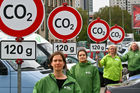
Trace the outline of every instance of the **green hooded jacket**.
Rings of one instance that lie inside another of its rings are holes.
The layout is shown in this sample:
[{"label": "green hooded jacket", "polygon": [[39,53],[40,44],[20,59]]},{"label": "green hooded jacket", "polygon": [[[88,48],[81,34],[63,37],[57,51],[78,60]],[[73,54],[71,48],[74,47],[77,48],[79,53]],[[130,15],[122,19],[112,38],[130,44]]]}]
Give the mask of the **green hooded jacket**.
[{"label": "green hooded jacket", "polygon": [[100,62],[100,65],[103,66],[104,66],[104,68],[103,77],[114,81],[120,81],[120,80],[122,77],[122,71],[123,67],[122,66],[120,57],[116,55],[113,59],[112,56],[111,56],[108,54],[102,58]]},{"label": "green hooded jacket", "polygon": [[67,78],[63,85],[62,86],[62,87],[59,91],[59,88],[57,84],[56,80],[54,76],[54,74],[49,74],[49,76],[47,76],[38,81],[34,87],[33,92],[34,93],[82,93],[80,88],[77,82],[76,81],[76,80],[69,76],[67,76]]},{"label": "green hooded jacket", "polygon": [[78,63],[72,67],[70,71],[72,75],[72,77],[76,79],[76,80],[80,86],[82,91],[82,93],[100,93],[100,79],[98,69],[95,67],[89,62],[85,63],[80,63],[80,62]]},{"label": "green hooded jacket", "polygon": [[140,51],[134,51],[136,52],[132,51],[130,51],[127,53],[122,57],[121,58],[122,61],[128,61],[128,69],[129,71],[133,71],[140,70]]}]

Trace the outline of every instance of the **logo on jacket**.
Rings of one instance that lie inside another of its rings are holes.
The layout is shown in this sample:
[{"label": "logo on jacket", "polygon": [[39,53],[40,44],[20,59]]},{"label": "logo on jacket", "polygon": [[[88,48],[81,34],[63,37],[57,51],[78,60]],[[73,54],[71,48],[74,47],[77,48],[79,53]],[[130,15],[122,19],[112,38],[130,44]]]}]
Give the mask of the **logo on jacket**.
[{"label": "logo on jacket", "polygon": [[71,87],[67,86],[64,86],[64,89],[71,90]]},{"label": "logo on jacket", "polygon": [[91,74],[91,72],[84,72],[87,74]]}]

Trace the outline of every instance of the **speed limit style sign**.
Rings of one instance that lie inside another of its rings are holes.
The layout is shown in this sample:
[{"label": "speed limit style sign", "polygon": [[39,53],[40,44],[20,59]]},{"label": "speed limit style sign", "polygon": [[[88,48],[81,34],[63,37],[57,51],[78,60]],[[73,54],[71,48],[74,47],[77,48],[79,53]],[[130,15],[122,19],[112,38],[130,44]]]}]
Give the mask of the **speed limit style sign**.
[{"label": "speed limit style sign", "polygon": [[17,37],[21,37],[31,34],[31,33],[37,31],[40,26],[43,21],[45,13],[44,10],[44,6],[42,0],[0,0],[0,29],[5,33],[11,36]]},{"label": "speed limit style sign", "polygon": [[102,20],[99,18],[95,20],[90,23],[88,27],[88,35],[90,38],[92,40],[96,42],[101,42],[107,39],[109,35],[109,26],[107,22],[103,20]]},{"label": "speed limit style sign", "polygon": [[77,35],[78,35],[81,30],[82,26],[82,19],[78,11],[75,9],[69,6],[65,5],[58,7],[53,10],[50,14],[48,18],[48,27],[50,31],[56,38],[60,39],[65,40],[73,38]]},{"label": "speed limit style sign", "polygon": [[125,33],[122,27],[116,25],[112,27],[111,28],[109,36],[109,40],[114,43],[116,44],[121,42],[124,38],[125,37]]}]

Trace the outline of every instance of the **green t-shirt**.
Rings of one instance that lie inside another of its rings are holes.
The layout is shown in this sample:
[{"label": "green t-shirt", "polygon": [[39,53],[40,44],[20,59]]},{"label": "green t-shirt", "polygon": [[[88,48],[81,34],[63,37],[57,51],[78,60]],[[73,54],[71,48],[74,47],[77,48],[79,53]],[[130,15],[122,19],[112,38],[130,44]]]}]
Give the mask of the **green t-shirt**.
[{"label": "green t-shirt", "polygon": [[104,66],[104,70],[103,77],[114,81],[119,81],[122,76],[122,72],[121,74],[122,71],[122,67],[123,69],[121,62],[121,58],[120,60],[119,56],[116,55],[113,59],[112,56],[111,57],[108,53],[106,56],[104,56],[100,62],[100,65],[103,66]]}]

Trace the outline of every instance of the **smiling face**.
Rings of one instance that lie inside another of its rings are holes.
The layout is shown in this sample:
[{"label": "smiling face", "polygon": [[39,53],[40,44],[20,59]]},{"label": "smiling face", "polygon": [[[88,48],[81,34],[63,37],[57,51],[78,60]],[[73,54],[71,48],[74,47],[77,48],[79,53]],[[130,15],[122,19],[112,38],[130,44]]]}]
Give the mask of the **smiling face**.
[{"label": "smiling face", "polygon": [[131,47],[132,51],[134,51],[138,50],[138,45],[136,43],[132,43]]},{"label": "smiling face", "polygon": [[84,51],[80,51],[78,55],[79,62],[83,63],[87,62],[87,56],[85,52]]},{"label": "smiling face", "polygon": [[64,67],[65,64],[61,55],[55,55],[52,60],[51,65],[53,68],[53,70],[58,71],[62,71]]},{"label": "smiling face", "polygon": [[110,46],[109,51],[112,55],[113,54],[117,51],[116,50],[114,46]]}]

